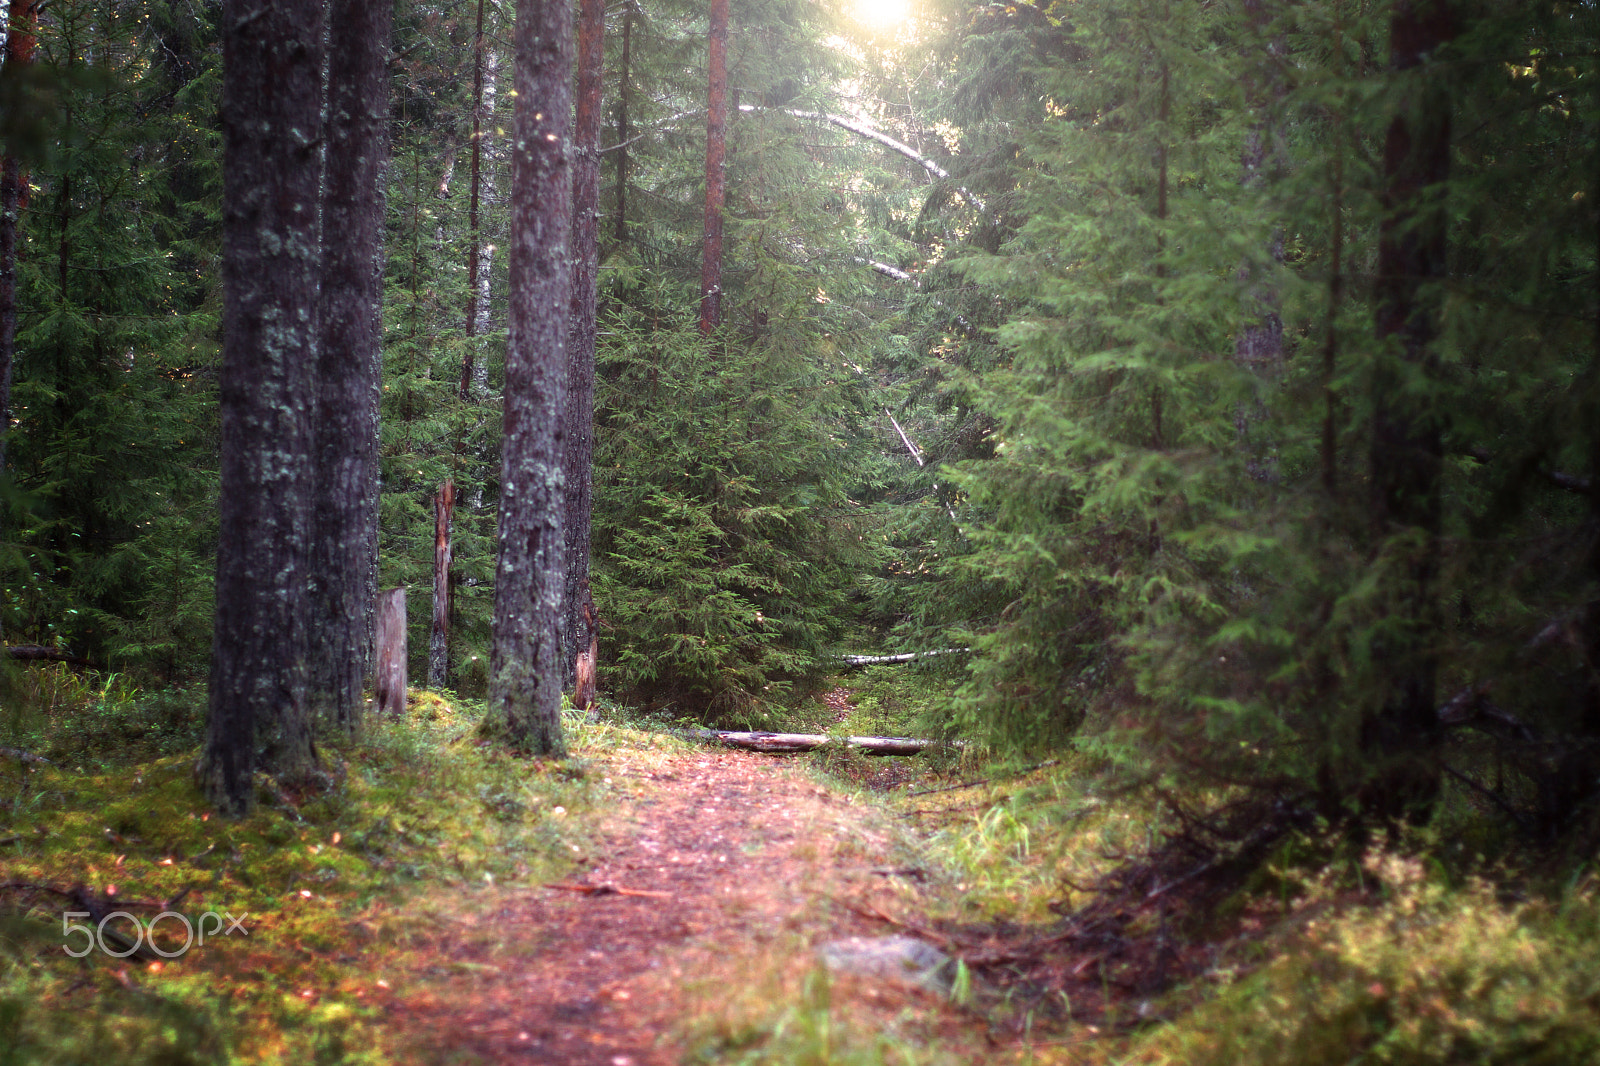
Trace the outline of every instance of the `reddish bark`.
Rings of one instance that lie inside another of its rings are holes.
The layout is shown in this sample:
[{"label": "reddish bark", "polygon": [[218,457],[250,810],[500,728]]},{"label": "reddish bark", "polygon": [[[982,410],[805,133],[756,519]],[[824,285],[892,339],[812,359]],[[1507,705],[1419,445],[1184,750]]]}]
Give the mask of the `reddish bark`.
[{"label": "reddish bark", "polygon": [[[27,173],[20,160],[13,157],[0,157],[0,469],[5,468],[6,438],[10,424],[10,395],[13,372],[16,326],[16,276],[17,258],[16,239],[20,215],[26,203]],[[36,31],[40,0],[12,0],[9,13],[10,23],[5,45],[5,64],[10,67],[32,63],[37,42]]]}]

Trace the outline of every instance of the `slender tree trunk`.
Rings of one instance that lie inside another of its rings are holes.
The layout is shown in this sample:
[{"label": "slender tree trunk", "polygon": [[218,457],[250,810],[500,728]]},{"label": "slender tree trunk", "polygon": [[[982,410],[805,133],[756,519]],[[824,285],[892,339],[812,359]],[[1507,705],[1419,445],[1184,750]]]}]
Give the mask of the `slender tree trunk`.
[{"label": "slender tree trunk", "polygon": [[499,538],[487,727],[518,750],[540,754],[565,754],[559,714],[562,676],[559,649],[564,573],[562,455],[567,331],[572,279],[570,248],[571,176],[568,146],[573,52],[570,7],[566,0],[519,0],[515,37],[509,324],[505,391]]},{"label": "slender tree trunk", "polygon": [[321,0],[282,0],[270,6],[225,0],[223,12],[223,354],[220,395],[221,434],[220,519],[208,733],[199,775],[208,799],[226,812],[240,815],[251,808],[257,768],[292,777],[308,772],[316,760],[307,708],[307,543],[311,523],[312,375],[316,362],[319,160],[324,14]]},{"label": "slender tree trunk", "polygon": [[728,104],[726,62],[729,16],[729,0],[710,0],[710,15],[708,35],[708,109],[705,181],[706,189],[701,287],[700,332],[710,334],[721,322],[721,278],[726,167],[725,163]]},{"label": "slender tree trunk", "polygon": [[627,244],[627,190],[630,128],[629,123],[631,60],[631,33],[633,21],[633,8],[630,2],[625,6],[623,16],[621,68],[619,78],[617,121],[617,134],[618,140],[616,174],[617,198],[615,225],[615,240],[619,248]]},{"label": "slender tree trunk", "polygon": [[1446,275],[1447,223],[1443,188],[1450,171],[1451,108],[1447,90],[1433,83],[1425,66],[1455,36],[1455,15],[1449,0],[1398,0],[1391,22],[1390,69],[1402,86],[1398,110],[1387,130],[1384,155],[1384,219],[1380,229],[1375,299],[1379,349],[1372,381],[1371,502],[1375,531],[1380,541],[1410,538],[1409,558],[1397,597],[1395,635],[1382,650],[1388,673],[1387,690],[1363,726],[1363,748],[1377,766],[1366,806],[1385,817],[1426,817],[1438,791],[1438,772],[1427,753],[1439,731],[1435,693],[1436,658],[1432,646],[1438,624],[1436,546],[1441,527],[1442,414],[1417,382],[1437,379],[1437,357],[1431,348],[1437,332],[1438,284]]},{"label": "slender tree trunk", "polygon": [[[1237,407],[1235,414],[1236,433],[1250,477],[1258,481],[1276,481],[1276,463],[1252,436],[1253,429],[1267,418],[1267,410],[1262,395],[1281,367],[1284,353],[1283,330],[1278,293],[1259,278],[1260,271],[1247,262],[1240,266],[1237,277],[1244,290],[1246,313],[1255,320],[1243,328],[1235,340],[1235,364],[1255,379],[1255,397]],[[1248,194],[1266,191],[1270,171],[1280,161],[1282,133],[1275,115],[1283,95],[1283,86],[1274,65],[1282,43],[1269,37],[1269,17],[1264,0],[1245,0],[1244,8],[1252,33],[1254,72],[1247,75],[1247,98],[1253,115],[1241,156],[1241,186]],[[1267,257],[1273,265],[1281,265],[1284,257],[1284,239],[1281,227],[1275,227],[1268,240]]]},{"label": "slender tree trunk", "polygon": [[435,690],[448,688],[450,610],[451,605],[450,576],[452,561],[452,527],[455,497],[454,481],[447,480],[441,484],[435,498],[435,527],[432,614],[429,647],[428,687]]},{"label": "slender tree trunk", "polygon": [[384,181],[388,156],[387,130],[389,87],[387,64],[392,5],[381,0],[331,0],[323,218],[322,273],[318,313],[317,412],[314,422],[316,466],[311,578],[310,699],[316,717],[346,735],[357,733],[364,708],[363,683],[373,641],[373,598],[377,583],[378,413],[381,374]]},{"label": "slender tree trunk", "polygon": [[465,335],[468,339],[459,387],[459,399],[464,403],[469,400],[477,355],[475,339],[478,335],[478,303],[480,236],[480,207],[484,88],[484,58],[485,42],[484,29],[485,1],[478,0],[474,44],[474,73],[470,162],[468,281],[468,305],[466,311]]},{"label": "slender tree trunk", "polygon": [[566,433],[564,443],[566,576],[565,580],[564,681],[572,685],[578,678],[578,660],[594,643],[592,608],[585,611],[584,592],[588,588],[590,532],[592,509],[593,415],[595,376],[600,167],[599,152],[603,62],[604,0],[580,0],[573,172],[573,283],[568,358]]},{"label": "slender tree trunk", "polygon": [[[16,309],[17,231],[26,199],[27,172],[19,158],[0,155],[0,471],[4,470],[11,415],[10,398],[15,355]],[[40,0],[12,0],[8,15],[8,30],[3,53],[3,67],[15,68],[31,64],[36,46],[36,29]]]}]

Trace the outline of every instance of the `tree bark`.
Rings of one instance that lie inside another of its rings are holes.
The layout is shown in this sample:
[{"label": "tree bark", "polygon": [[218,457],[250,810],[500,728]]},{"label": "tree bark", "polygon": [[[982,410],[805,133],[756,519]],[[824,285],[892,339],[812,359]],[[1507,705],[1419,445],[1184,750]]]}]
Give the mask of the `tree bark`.
[{"label": "tree bark", "polygon": [[706,197],[704,224],[700,328],[702,334],[710,334],[721,323],[721,269],[723,249],[723,214],[726,172],[726,131],[728,107],[726,61],[729,15],[729,0],[710,0],[710,16],[708,34],[708,89],[706,166],[705,171]]},{"label": "tree bark", "polygon": [[480,264],[481,237],[480,230],[480,200],[482,184],[482,150],[485,91],[484,63],[485,55],[485,36],[484,32],[485,0],[478,0],[474,41],[474,71],[470,165],[468,277],[468,305],[466,311],[465,332],[468,342],[465,351],[458,395],[463,404],[469,400],[479,359],[475,339],[479,334],[479,295],[480,269],[487,269]]},{"label": "tree bark", "polygon": [[407,608],[405,588],[394,588],[380,592],[376,602],[376,664],[374,670],[374,697],[379,714],[390,716],[402,714],[406,707],[408,680]]},{"label": "tree bark", "polygon": [[1439,731],[1435,697],[1437,661],[1431,646],[1437,626],[1436,553],[1441,526],[1442,418],[1431,396],[1413,382],[1438,378],[1438,358],[1432,350],[1441,295],[1435,287],[1446,276],[1447,230],[1444,190],[1450,171],[1451,106],[1448,92],[1422,69],[1456,35],[1455,14],[1448,0],[1399,0],[1391,20],[1390,69],[1403,87],[1398,110],[1388,126],[1384,155],[1383,221],[1380,229],[1375,299],[1378,352],[1372,380],[1371,504],[1375,533],[1380,542],[1409,537],[1413,541],[1396,599],[1397,633],[1380,652],[1388,668],[1385,691],[1362,725],[1362,747],[1376,766],[1365,804],[1384,817],[1426,818],[1437,794],[1440,778],[1427,753]]},{"label": "tree bark", "polygon": [[564,571],[562,458],[567,329],[572,279],[570,250],[571,192],[569,145],[573,48],[569,2],[519,0],[515,31],[513,154],[509,321],[504,410],[499,538],[487,726],[516,750],[547,755],[565,754],[559,715],[562,677],[559,650]]},{"label": "tree bark", "polygon": [[603,60],[604,0],[580,0],[573,176],[574,195],[572,228],[573,262],[564,453],[566,569],[565,573],[564,682],[575,685],[580,672],[579,659],[596,646],[591,599],[586,610],[592,506],[593,418],[595,375],[600,166],[599,153]]},{"label": "tree bark", "polygon": [[[26,198],[27,171],[18,157],[0,156],[0,471],[4,470],[11,415],[10,396],[13,375],[17,318],[16,309],[17,231]],[[8,17],[9,24],[3,52],[3,65],[15,67],[31,64],[37,43],[36,30],[40,0],[12,0]]]},{"label": "tree bark", "polygon": [[455,498],[454,481],[447,480],[441,484],[435,498],[435,527],[432,614],[429,649],[428,687],[436,690],[448,687],[450,611],[450,573],[452,561],[451,533]]},{"label": "tree bark", "polygon": [[317,719],[348,736],[358,732],[364,709],[363,683],[373,641],[373,599],[377,582],[378,487],[378,412],[381,378],[384,181],[388,156],[387,130],[389,87],[387,67],[392,5],[381,0],[331,0],[325,166],[322,203],[322,271],[318,311],[317,412],[314,422],[316,471],[311,573],[310,698]]},{"label": "tree bark", "polygon": [[307,557],[312,475],[311,377],[316,361],[315,309],[317,305],[319,164],[324,12],[321,0],[283,0],[266,7],[243,0],[225,0],[222,18],[223,246],[222,254],[223,348],[220,389],[220,517],[208,732],[199,775],[208,799],[227,814],[244,814],[252,805],[256,769],[293,777],[309,771],[316,760],[307,708]]},{"label": "tree bark", "polygon": [[631,2],[625,5],[623,16],[621,66],[619,77],[617,121],[617,135],[618,139],[616,173],[617,200],[615,224],[615,240],[618,248],[627,244],[627,198],[630,88],[631,62],[631,42],[633,18],[633,7]]}]

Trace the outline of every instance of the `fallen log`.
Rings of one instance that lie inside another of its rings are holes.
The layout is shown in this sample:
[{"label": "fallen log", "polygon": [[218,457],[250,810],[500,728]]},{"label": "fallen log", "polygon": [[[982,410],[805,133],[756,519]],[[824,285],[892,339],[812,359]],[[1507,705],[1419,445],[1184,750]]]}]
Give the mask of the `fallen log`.
[{"label": "fallen log", "polygon": [[969,649],[960,648],[938,650],[888,655],[842,655],[837,657],[846,667],[886,664],[906,663],[937,656],[968,653]]},{"label": "fallen log", "polygon": [[830,746],[850,747],[874,755],[913,755],[925,751],[950,745],[941,741],[913,738],[868,736],[833,737],[823,734],[809,734],[712,730],[685,731],[685,735],[695,739],[711,740],[742,749],[770,753],[807,752]]}]

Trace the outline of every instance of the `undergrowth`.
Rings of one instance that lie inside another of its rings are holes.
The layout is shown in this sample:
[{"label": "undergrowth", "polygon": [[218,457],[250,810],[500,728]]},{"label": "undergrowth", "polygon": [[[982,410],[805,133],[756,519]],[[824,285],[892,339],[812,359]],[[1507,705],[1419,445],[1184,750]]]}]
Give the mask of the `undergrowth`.
[{"label": "undergrowth", "polygon": [[[319,794],[291,796],[262,776],[256,813],[234,823],[209,814],[192,781],[195,751],[135,761],[126,748],[96,743],[107,718],[121,720],[177,696],[81,701],[69,713],[61,703],[27,735],[52,762],[0,758],[0,1062],[8,1064],[396,1062],[379,1008],[389,991],[372,964],[418,932],[407,924],[406,899],[433,886],[469,894],[497,884],[537,882],[563,876],[586,845],[585,814],[602,801],[610,786],[587,772],[584,755],[617,743],[618,729],[566,716],[574,757],[558,764],[512,758],[475,740],[481,706],[422,692],[398,721],[375,721],[360,744],[323,749],[332,785]],[[118,959],[138,937],[134,920],[147,924],[165,910],[150,942]],[[107,914],[102,945],[93,941],[97,919]],[[188,929],[210,933],[202,945]]]}]

